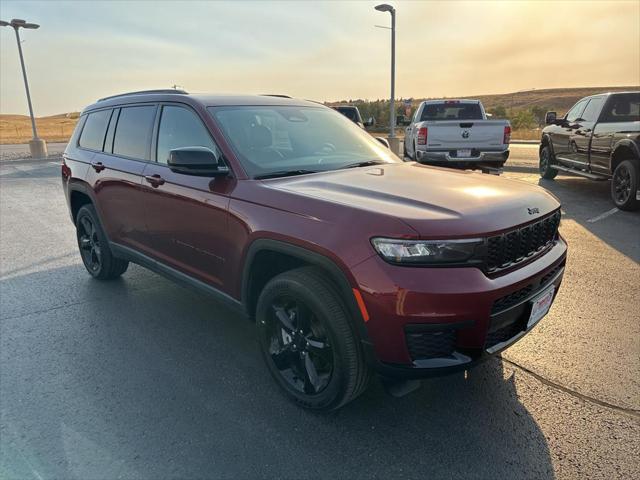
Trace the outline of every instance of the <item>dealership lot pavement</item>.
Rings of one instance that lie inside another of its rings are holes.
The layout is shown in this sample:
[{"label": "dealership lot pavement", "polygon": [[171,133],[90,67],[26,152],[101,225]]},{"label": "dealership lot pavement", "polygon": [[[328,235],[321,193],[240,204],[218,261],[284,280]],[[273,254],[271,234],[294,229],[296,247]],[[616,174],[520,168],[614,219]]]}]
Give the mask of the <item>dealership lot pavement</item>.
[{"label": "dealership lot pavement", "polygon": [[[103,284],[90,279],[83,269],[62,195],[57,161],[8,160],[0,163],[0,477],[13,478],[280,478],[446,478],[640,478],[640,214],[614,211],[608,197],[608,184],[564,176],[542,184],[562,200],[564,215],[560,230],[571,245],[564,283],[552,311],[531,334],[502,355],[465,374],[427,380],[419,391],[400,399],[387,396],[376,381],[363,396],[337,413],[326,415],[309,414],[287,402],[270,379],[258,353],[252,325],[213,300],[191,292],[135,265],[119,281]],[[514,146],[505,176],[538,184],[535,172],[536,146]]]}]

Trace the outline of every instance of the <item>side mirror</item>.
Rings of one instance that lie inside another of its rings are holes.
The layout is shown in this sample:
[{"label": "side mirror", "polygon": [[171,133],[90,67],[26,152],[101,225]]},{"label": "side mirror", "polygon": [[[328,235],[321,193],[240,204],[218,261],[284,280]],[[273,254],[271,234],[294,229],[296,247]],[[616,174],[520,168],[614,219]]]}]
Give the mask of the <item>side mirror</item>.
[{"label": "side mirror", "polygon": [[363,123],[364,127],[371,127],[375,125],[375,119],[374,117],[370,117]]},{"label": "side mirror", "polygon": [[396,125],[401,126],[407,126],[411,124],[411,120],[410,118],[403,115],[397,117]]},{"label": "side mirror", "polygon": [[227,167],[220,165],[218,158],[211,150],[205,147],[200,147],[194,146],[192,147],[185,147],[171,150],[167,162],[168,167],[175,172],[189,175],[200,176],[212,176],[227,175],[229,171]]},{"label": "side mirror", "polygon": [[555,124],[557,119],[557,113],[555,112],[546,112],[545,117],[545,124],[549,125],[550,124]]},{"label": "side mirror", "polygon": [[383,137],[376,137],[374,138],[387,148],[390,149],[390,145],[387,139]]},{"label": "side mirror", "polygon": [[485,114],[487,118],[489,118],[493,117],[493,114],[489,113],[487,113]]}]

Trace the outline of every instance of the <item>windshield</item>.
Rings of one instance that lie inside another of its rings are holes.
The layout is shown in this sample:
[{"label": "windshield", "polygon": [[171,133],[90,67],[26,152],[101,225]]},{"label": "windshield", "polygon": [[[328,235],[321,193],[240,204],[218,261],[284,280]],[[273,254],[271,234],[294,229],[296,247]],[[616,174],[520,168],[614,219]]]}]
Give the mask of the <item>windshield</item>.
[{"label": "windshield", "polygon": [[439,120],[483,120],[480,104],[474,103],[442,102],[444,103],[432,104],[426,104],[421,115],[420,121]]},{"label": "windshield", "polygon": [[364,164],[402,162],[390,150],[336,111],[322,106],[232,106],[228,107],[208,107],[211,113],[232,145],[248,175],[253,178],[334,170]]}]

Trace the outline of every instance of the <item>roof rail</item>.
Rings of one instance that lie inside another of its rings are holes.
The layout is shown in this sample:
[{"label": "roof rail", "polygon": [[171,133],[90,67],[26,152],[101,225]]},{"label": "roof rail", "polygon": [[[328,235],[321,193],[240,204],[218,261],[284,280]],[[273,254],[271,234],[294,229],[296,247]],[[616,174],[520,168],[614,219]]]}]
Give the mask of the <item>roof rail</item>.
[{"label": "roof rail", "polygon": [[114,95],[105,97],[98,100],[100,102],[111,99],[121,97],[133,95],[150,94],[189,94],[185,90],[177,89],[157,89],[153,90],[148,90],[129,92]]},{"label": "roof rail", "polygon": [[291,96],[283,94],[261,94],[261,96],[266,96],[282,98],[292,98]]}]

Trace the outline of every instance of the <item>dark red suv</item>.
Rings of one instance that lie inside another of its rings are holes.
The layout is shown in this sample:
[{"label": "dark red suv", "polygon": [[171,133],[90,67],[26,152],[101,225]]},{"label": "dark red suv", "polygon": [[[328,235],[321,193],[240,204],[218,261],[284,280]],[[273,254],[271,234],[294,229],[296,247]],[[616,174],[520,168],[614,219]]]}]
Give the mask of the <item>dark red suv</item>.
[{"label": "dark red suv", "polygon": [[172,90],[131,93],[103,99],[84,110],[65,153],[62,168],[63,184],[83,261],[90,274],[99,280],[111,280],[124,273],[131,261],[234,304],[256,322],[261,349],[270,373],[289,396],[308,409],[336,409],[365,390],[372,370],[387,378],[415,378],[465,369],[523,337],[548,311],[563,277],[567,246],[558,233],[560,206],[558,200],[541,188],[485,174],[455,171],[404,162],[340,113],[316,103],[275,96],[206,96]]}]

